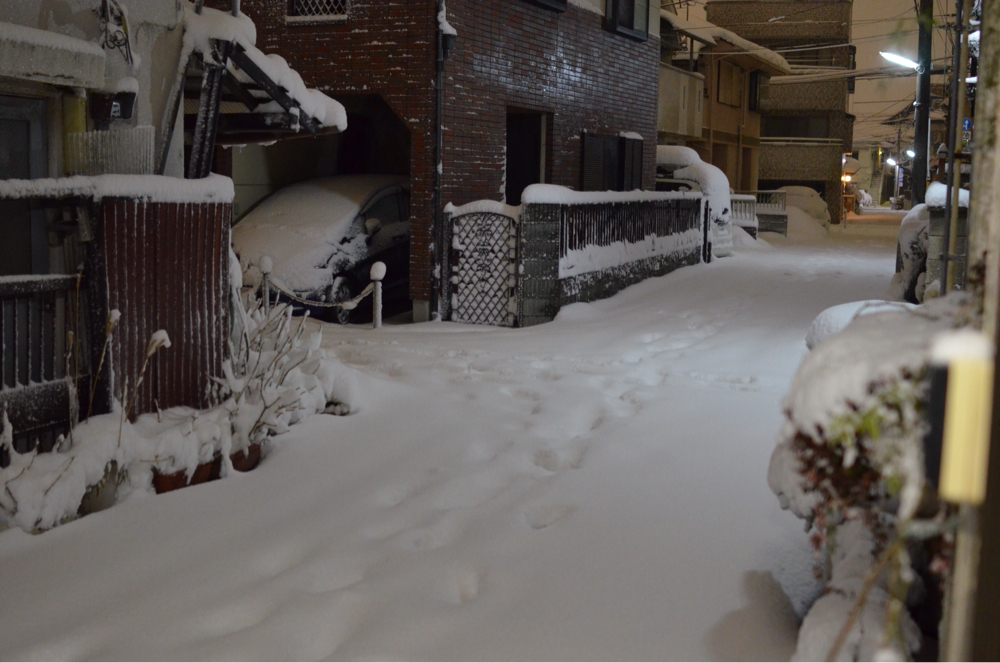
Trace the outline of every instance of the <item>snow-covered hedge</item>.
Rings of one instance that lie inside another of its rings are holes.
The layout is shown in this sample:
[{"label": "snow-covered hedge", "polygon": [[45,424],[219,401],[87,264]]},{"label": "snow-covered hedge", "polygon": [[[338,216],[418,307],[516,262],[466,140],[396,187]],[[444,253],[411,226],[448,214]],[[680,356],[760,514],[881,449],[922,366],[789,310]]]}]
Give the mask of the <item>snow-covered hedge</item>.
[{"label": "snow-covered hedge", "polygon": [[870,660],[876,656],[908,656],[920,647],[919,632],[905,609],[922,583],[942,581],[933,571],[944,569],[941,523],[947,514],[925,490],[923,439],[926,431],[927,371],[932,341],[938,333],[975,322],[977,307],[973,296],[957,293],[918,307],[858,316],[842,332],[818,343],[803,361],[783,402],[787,419],[771,460],[767,481],[782,505],[810,523],[814,548],[827,554],[825,595],[810,609],[800,631],[795,660],[825,659],[835,647],[838,660]]}]

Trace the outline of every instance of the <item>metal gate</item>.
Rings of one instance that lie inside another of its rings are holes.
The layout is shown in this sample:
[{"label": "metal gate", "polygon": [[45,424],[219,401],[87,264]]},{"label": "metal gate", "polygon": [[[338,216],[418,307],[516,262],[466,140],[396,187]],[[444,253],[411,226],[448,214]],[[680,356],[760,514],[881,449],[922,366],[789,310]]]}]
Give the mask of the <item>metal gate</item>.
[{"label": "metal gate", "polygon": [[514,327],[517,323],[517,266],[518,224],[512,217],[492,212],[473,212],[451,218],[452,237],[451,266],[451,319],[457,322]]}]

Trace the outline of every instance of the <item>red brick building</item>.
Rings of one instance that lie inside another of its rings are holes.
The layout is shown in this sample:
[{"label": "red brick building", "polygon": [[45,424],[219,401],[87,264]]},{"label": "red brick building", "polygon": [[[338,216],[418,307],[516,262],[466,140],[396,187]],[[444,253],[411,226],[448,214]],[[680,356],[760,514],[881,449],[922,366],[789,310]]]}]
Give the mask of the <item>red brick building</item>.
[{"label": "red brick building", "polygon": [[[434,298],[435,232],[443,205],[490,198],[518,204],[524,185],[542,181],[583,189],[652,188],[654,182],[659,51],[659,3],[632,0],[447,0],[446,19],[457,35],[442,68],[440,198],[436,198],[436,155],[439,0],[243,0],[241,10],[256,22],[259,48],[282,54],[307,83],[342,102],[348,110],[348,130],[341,135],[320,140],[311,152],[301,139],[286,141],[294,152],[271,162],[287,164],[255,182],[244,182],[242,172],[253,172],[256,166],[239,162],[260,157],[233,150],[233,176],[237,186],[237,214],[275,187],[308,177],[341,173],[384,172],[409,175],[411,182],[411,235],[410,286],[416,320],[429,316]],[[228,10],[230,0],[209,0],[208,4]],[[239,200],[245,184],[247,200]]]}]

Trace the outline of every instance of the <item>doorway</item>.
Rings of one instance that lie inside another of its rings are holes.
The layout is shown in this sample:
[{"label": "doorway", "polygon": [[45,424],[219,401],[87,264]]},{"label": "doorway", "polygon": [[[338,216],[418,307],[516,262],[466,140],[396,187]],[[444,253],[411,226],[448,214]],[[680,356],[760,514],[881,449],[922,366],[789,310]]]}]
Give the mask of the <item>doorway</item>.
[{"label": "doorway", "polygon": [[506,125],[506,203],[512,205],[520,205],[523,191],[532,184],[544,183],[547,164],[547,150],[549,114],[540,112],[512,110],[508,109]]},{"label": "doorway", "polygon": [[[45,125],[45,100],[0,96],[0,179],[34,179],[46,176],[47,160]],[[44,213],[39,210],[33,211],[28,200],[0,200],[0,237],[5,238],[0,244],[0,276],[19,274],[40,274],[48,272],[48,247]]]}]

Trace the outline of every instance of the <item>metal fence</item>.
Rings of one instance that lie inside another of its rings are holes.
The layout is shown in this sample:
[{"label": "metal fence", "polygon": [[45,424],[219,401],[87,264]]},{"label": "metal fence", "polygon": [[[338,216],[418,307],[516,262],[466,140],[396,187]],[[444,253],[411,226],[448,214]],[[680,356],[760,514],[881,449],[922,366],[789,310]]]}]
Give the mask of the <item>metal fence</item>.
[{"label": "metal fence", "polygon": [[[77,277],[72,275],[28,275],[0,277],[0,410],[5,412],[14,430],[14,449],[21,453],[27,452],[37,444],[44,452],[52,448],[55,436],[67,429],[69,420],[69,386],[66,380],[67,332],[75,327],[69,323],[78,307],[76,300]],[[0,467],[8,463],[4,451],[0,451]],[[71,354],[71,360],[79,359]]]},{"label": "metal fence", "polygon": [[756,239],[758,231],[758,221],[756,213],[756,196],[748,194],[731,194],[732,220],[732,224],[743,229]]},{"label": "metal fence", "polygon": [[787,224],[786,191],[771,191],[755,190],[738,192],[738,195],[754,196],[756,203],[756,214],[758,221],[758,232],[776,232],[787,236]]},{"label": "metal fence", "polygon": [[700,228],[701,216],[701,199],[674,199],[621,203],[609,203],[566,205],[562,207],[560,257],[566,257],[569,251],[580,250],[590,246],[609,246],[615,243],[634,244],[650,236],[665,237],[681,233],[694,228]]},{"label": "metal fence", "polygon": [[674,197],[653,193],[648,199],[623,202],[576,203],[526,203],[519,209],[506,208],[502,214],[493,202],[472,208],[477,210],[447,217],[444,240],[451,250],[445,253],[441,275],[444,317],[455,321],[504,326],[527,326],[552,320],[561,306],[574,302],[600,300],[649,277],[665,274],[682,266],[710,260],[711,244],[706,201],[700,195],[678,194]]}]

